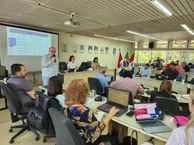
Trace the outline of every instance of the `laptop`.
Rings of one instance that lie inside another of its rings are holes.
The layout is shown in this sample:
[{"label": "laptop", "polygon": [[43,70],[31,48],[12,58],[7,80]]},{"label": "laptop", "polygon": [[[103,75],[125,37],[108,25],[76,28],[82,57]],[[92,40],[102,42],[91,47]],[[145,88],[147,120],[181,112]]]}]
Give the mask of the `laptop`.
[{"label": "laptop", "polygon": [[166,125],[159,119],[158,110],[156,104],[157,103],[137,103],[139,104],[134,104],[135,113],[135,117],[137,122],[142,128],[145,132],[150,133],[155,133],[168,132],[172,131],[172,129]]},{"label": "laptop", "polygon": [[109,88],[108,93],[108,99],[106,103],[101,105],[97,107],[98,109],[107,113],[108,113],[113,106],[114,106],[120,109],[118,113],[115,116],[119,117],[120,116],[127,112],[128,111],[128,107],[129,97],[131,94],[131,92],[126,91],[113,88]]},{"label": "laptop", "polygon": [[113,77],[115,76],[109,75],[105,75],[107,80],[108,80],[109,85],[113,80]]}]

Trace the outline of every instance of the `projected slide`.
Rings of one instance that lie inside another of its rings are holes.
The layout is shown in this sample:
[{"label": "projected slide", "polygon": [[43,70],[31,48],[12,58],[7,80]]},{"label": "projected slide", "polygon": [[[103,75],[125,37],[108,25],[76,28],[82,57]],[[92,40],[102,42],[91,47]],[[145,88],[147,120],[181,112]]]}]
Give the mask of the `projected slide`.
[{"label": "projected slide", "polygon": [[35,31],[24,29],[11,27],[7,27],[7,39],[8,55],[25,56],[42,56],[47,53],[48,53],[48,49],[51,45],[51,34],[42,32]]}]

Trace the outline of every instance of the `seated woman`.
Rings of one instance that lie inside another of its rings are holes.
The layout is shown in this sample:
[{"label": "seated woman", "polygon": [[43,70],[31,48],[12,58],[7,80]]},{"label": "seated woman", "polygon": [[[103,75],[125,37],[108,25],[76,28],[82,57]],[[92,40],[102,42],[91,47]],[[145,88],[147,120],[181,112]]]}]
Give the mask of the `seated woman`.
[{"label": "seated woman", "polygon": [[[193,98],[191,94],[190,93],[189,104],[188,102],[189,106],[189,109],[192,114],[191,113],[191,118],[189,122],[184,126],[179,127],[174,129],[171,134],[166,144],[167,145],[194,145],[194,137],[193,139],[194,133],[194,106],[193,101],[192,97]],[[146,142],[143,144],[141,145],[153,145],[152,143]]]},{"label": "seated woman", "polygon": [[46,94],[49,96],[54,96],[58,101],[61,106],[63,106],[65,98],[63,94],[62,82],[61,81],[57,76],[52,76],[49,80],[47,90],[45,93]]},{"label": "seated woman", "polygon": [[98,57],[95,57],[93,60],[92,65],[91,63],[91,68],[94,70],[99,68],[100,66],[100,65],[98,61]]},{"label": "seated woman", "polygon": [[154,101],[154,98],[157,96],[169,98],[171,98],[178,99],[173,95],[172,94],[172,83],[170,81],[166,80],[165,80],[161,83],[159,92],[157,91],[152,94],[150,100],[150,102]]},{"label": "seated woman", "polygon": [[75,62],[75,58],[72,54],[69,58],[69,61],[67,65],[67,71],[69,72],[73,72],[77,70],[77,66]]},{"label": "seated woman", "polygon": [[76,79],[71,82],[65,92],[65,103],[68,107],[64,110],[64,115],[69,117],[72,121],[75,127],[78,131],[82,137],[86,145],[97,145],[101,144],[103,145],[104,142],[109,142],[113,145],[118,145],[118,143],[117,139],[111,136],[105,136],[101,135],[102,132],[106,126],[107,126],[111,119],[119,110],[114,107],[110,110],[108,115],[104,119],[102,122],[99,122],[92,111],[84,106],[87,100],[87,98],[89,94],[89,87],[87,83],[87,82],[82,79]]}]

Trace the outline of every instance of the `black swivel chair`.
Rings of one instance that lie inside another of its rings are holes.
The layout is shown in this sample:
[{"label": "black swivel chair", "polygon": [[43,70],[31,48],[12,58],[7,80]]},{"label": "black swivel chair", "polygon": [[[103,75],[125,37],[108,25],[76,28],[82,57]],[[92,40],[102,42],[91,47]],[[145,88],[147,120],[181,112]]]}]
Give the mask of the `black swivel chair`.
[{"label": "black swivel chair", "polygon": [[88,77],[88,83],[91,91],[92,90],[96,90],[96,94],[104,96],[108,97],[107,96],[108,92],[108,88],[105,88],[105,92],[103,88],[103,87],[100,82],[99,79],[91,77]]},{"label": "black swivel chair", "polygon": [[[22,104],[21,103],[17,96],[13,93],[9,87],[9,84],[6,84],[2,82],[0,82],[0,86],[1,86],[4,93],[7,99],[10,113],[11,113],[11,119],[13,123],[19,121],[19,120],[22,121],[22,125],[12,126],[10,127],[9,132],[12,132],[13,130],[13,128],[23,128],[13,136],[9,142],[12,143],[13,143],[15,138],[20,135],[25,131],[28,130],[26,131],[30,130],[36,135],[35,140],[39,140],[39,135],[35,129],[31,127],[27,121],[25,121],[27,118],[27,113],[21,113]],[[31,103],[30,105],[32,105]]]},{"label": "black swivel chair", "polygon": [[60,112],[56,109],[54,108],[50,108],[49,111],[50,117],[51,115],[52,122],[53,122],[56,134],[57,141],[56,145],[85,145],[85,144],[82,139],[80,135],[73,125],[71,120],[67,117],[66,117]]},{"label": "black swivel chair", "polygon": [[67,71],[67,63],[65,62],[59,62],[59,72],[64,73],[65,71],[66,69]]},{"label": "black swivel chair", "polygon": [[156,102],[157,106],[161,111],[165,113],[173,116],[175,115],[179,115],[179,104],[177,100],[173,98],[168,98],[157,96],[154,98],[154,102]]}]

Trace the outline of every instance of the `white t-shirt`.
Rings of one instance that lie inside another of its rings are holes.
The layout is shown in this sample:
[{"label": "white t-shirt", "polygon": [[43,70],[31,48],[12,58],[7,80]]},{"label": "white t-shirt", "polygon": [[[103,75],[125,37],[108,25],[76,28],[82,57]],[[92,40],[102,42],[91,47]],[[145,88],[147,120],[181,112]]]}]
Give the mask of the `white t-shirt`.
[{"label": "white t-shirt", "polygon": [[69,62],[68,63],[67,67],[71,69],[75,69],[77,66],[75,63]]}]

